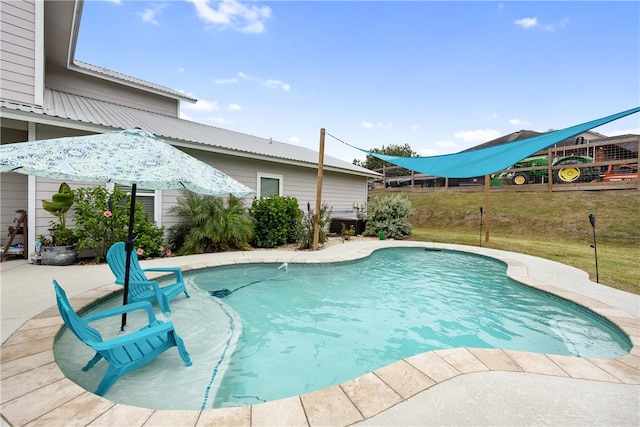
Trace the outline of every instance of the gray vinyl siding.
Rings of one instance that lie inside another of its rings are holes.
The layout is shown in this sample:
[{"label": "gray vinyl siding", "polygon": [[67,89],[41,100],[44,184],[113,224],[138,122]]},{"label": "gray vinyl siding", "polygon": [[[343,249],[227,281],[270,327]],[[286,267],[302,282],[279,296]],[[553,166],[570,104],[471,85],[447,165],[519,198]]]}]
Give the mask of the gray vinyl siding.
[{"label": "gray vinyl siding", "polygon": [[2,10],[0,14],[0,65],[0,85],[2,98],[25,104],[35,104],[36,70],[36,34],[35,13],[36,7],[34,1],[12,1],[2,3]]},{"label": "gray vinyl siding", "polygon": [[[283,196],[295,197],[301,210],[306,213],[308,203],[315,210],[317,183],[317,169],[280,164],[267,161],[229,156],[206,152],[189,150],[184,151],[215,167],[219,170],[255,190],[258,184],[257,177],[258,173],[281,175],[283,179]],[[355,216],[353,202],[367,202],[367,178],[363,177],[329,171],[323,171],[323,186],[321,200],[332,208],[333,216]],[[180,191],[163,191],[163,213],[162,224],[168,228],[176,223],[177,219],[169,213],[170,207],[174,205],[180,195]],[[250,206],[256,195],[252,194],[244,198],[245,206]]]},{"label": "gray vinyl siding", "polygon": [[[177,100],[133,88],[71,70],[65,69],[49,64],[47,71],[45,86],[48,88],[93,99],[104,101],[166,116],[179,117],[179,108]],[[137,124],[141,128],[145,124]]]}]

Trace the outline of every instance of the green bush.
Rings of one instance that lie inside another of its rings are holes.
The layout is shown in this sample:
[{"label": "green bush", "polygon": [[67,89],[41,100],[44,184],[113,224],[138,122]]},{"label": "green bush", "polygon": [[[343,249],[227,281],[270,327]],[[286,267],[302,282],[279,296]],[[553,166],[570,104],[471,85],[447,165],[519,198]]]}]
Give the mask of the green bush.
[{"label": "green bush", "polygon": [[402,239],[412,233],[412,227],[408,220],[412,216],[411,203],[405,196],[399,194],[376,198],[368,203],[367,211],[364,218],[366,220],[365,235],[378,236],[380,232],[384,232],[386,238]]},{"label": "green bush", "polygon": [[178,198],[178,203],[169,210],[180,218],[179,223],[169,228],[169,242],[177,254],[184,255],[222,251],[230,249],[245,249],[252,234],[252,219],[244,207],[240,199],[230,194],[226,206],[221,198],[207,195],[202,195],[189,191],[184,191],[182,196]]},{"label": "green bush", "polygon": [[299,208],[297,199],[293,197],[273,196],[268,198],[255,199],[249,211],[253,219],[253,233],[251,241],[252,246],[262,248],[275,248],[284,244],[297,242],[300,234],[300,223],[302,214]]},{"label": "green bush", "polygon": [[[88,187],[75,190],[75,212],[74,216],[75,232],[78,242],[77,246],[79,251],[86,249],[96,249],[96,261],[104,261],[106,253],[111,245],[119,241],[126,241],[128,234],[130,195],[117,188],[110,192],[102,187]],[[151,257],[161,255],[164,231],[163,227],[159,227],[152,221],[141,203],[136,203],[134,218],[134,230],[136,237],[135,248],[143,250],[139,253],[139,257]]]},{"label": "green bush", "polygon": [[[315,211],[311,209],[309,203],[307,206],[307,213],[302,220],[302,229],[299,249],[309,249],[313,247],[315,223],[316,216]],[[325,203],[321,205],[318,222],[319,226],[319,234],[318,243],[321,244],[325,243],[327,239],[327,235],[326,224],[331,220],[332,209]]]}]

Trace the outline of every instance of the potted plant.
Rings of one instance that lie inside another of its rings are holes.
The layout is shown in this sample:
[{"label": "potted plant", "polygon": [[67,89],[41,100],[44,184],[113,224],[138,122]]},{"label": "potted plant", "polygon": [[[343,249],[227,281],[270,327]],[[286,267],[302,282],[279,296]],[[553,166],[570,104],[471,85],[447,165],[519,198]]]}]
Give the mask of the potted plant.
[{"label": "potted plant", "polygon": [[51,246],[43,246],[42,259],[43,264],[50,265],[68,265],[72,264],[76,261],[78,253],[75,246],[77,240],[74,231],[66,227],[66,216],[74,201],[74,195],[73,191],[66,183],[62,183],[59,188],[58,193],[54,194],[51,201],[42,200],[43,208],[58,219],[57,223],[52,221],[52,231]]}]

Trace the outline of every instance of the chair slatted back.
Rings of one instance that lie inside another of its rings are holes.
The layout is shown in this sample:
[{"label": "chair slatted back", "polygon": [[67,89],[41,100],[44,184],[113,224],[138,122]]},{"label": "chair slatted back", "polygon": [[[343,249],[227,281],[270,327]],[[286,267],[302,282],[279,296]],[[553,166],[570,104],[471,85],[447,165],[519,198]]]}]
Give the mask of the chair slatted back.
[{"label": "chair slatted back", "polygon": [[[107,253],[107,262],[116,279],[115,283],[120,284],[124,284],[125,271],[126,265],[126,257],[125,242],[117,242],[111,246]],[[148,281],[139,263],[136,251],[132,250],[131,252],[130,281]]]},{"label": "chair slatted back", "polygon": [[101,342],[103,341],[102,337],[98,331],[90,326],[77,315],[71,306],[66,295],[66,292],[61,288],[56,280],[53,280],[58,308],[61,315],[67,327],[84,343],[88,345],[92,345],[89,343]]}]

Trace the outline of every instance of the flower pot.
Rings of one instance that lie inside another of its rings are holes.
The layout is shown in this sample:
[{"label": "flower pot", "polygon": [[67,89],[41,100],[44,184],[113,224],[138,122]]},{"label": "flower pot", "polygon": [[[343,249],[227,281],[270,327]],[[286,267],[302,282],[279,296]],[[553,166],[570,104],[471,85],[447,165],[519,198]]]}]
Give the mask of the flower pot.
[{"label": "flower pot", "polygon": [[46,247],[42,248],[42,263],[46,265],[61,266],[70,265],[76,262],[78,253],[74,245],[69,246],[60,246]]}]

